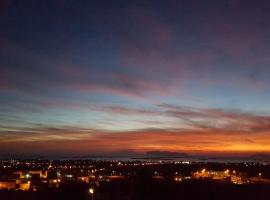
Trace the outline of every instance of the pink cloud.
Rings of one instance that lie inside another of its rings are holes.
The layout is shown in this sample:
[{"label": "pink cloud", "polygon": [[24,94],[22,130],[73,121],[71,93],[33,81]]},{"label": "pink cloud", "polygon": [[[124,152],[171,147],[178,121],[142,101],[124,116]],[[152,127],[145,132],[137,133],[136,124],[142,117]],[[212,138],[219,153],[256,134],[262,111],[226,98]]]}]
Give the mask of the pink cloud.
[{"label": "pink cloud", "polygon": [[205,153],[214,152],[222,154],[226,154],[234,152],[250,153],[257,152],[269,152],[269,140],[270,142],[269,132],[265,132],[248,136],[244,133],[235,131],[231,132],[229,131],[217,133],[215,130],[203,132],[199,131],[175,130],[171,130],[151,129],[122,132],[106,132],[98,130],[62,129],[41,129],[45,134],[37,137],[34,129],[32,133],[24,134],[24,138],[16,137],[16,140],[12,140],[12,136],[8,142],[2,140],[0,149],[4,152],[7,150],[7,146],[11,151],[19,151],[23,146],[26,153],[28,148],[32,150],[34,146],[38,145],[40,149],[52,152],[58,152],[60,151],[78,153],[90,153],[111,152],[125,150],[131,150],[139,152],[143,152],[155,150],[168,151],[173,151],[193,153]]}]

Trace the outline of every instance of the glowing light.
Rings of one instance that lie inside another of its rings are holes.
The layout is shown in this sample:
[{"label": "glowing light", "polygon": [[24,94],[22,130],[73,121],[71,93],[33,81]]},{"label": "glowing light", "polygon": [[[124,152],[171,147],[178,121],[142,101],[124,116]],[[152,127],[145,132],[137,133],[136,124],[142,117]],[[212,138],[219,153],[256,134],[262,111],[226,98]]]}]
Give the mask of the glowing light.
[{"label": "glowing light", "polygon": [[177,182],[181,182],[182,180],[183,179],[179,177],[175,177],[175,179],[173,179]]},{"label": "glowing light", "polygon": [[89,191],[90,194],[94,194],[94,189],[92,188],[90,188]]},{"label": "glowing light", "polygon": [[25,176],[27,179],[31,178],[31,175],[30,174],[26,174]]}]

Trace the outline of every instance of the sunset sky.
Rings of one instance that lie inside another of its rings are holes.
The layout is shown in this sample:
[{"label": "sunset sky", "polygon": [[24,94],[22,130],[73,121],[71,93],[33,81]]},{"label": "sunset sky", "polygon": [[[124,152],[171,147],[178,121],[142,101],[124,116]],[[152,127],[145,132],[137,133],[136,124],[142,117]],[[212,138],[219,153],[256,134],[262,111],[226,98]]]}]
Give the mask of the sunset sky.
[{"label": "sunset sky", "polygon": [[165,151],[182,152],[190,154],[212,154],[221,155],[270,153],[270,1],[229,0],[219,1],[173,0],[169,1],[147,0],[117,0],[113,1],[97,0],[49,0],[43,1],[23,0],[1,0],[0,8],[0,156],[12,155],[67,155],[90,155],[112,154],[116,152],[130,152]]}]

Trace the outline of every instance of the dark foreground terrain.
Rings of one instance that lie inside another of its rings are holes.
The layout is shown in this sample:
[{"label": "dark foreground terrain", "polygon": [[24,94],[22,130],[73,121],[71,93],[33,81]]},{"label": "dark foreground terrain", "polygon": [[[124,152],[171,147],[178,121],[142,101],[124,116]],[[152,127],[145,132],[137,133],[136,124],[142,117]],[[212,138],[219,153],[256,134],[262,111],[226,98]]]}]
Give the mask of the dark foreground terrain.
[{"label": "dark foreground terrain", "polygon": [[[179,183],[149,179],[145,177],[145,178],[131,180],[113,181],[105,184],[101,184],[95,191],[94,198],[96,200],[161,200],[169,199],[172,200],[178,200],[182,199],[189,200],[197,199],[204,200],[226,200],[230,199],[261,200],[269,200],[270,196],[270,185],[261,184],[239,185],[235,185],[228,183],[220,183],[205,180],[201,181],[190,181]],[[82,200],[91,199],[91,196],[88,192],[89,186],[85,184],[71,183],[62,185],[60,188],[49,188],[37,191],[29,191],[25,192],[19,191],[10,191],[0,190],[0,200],[69,200]]]}]

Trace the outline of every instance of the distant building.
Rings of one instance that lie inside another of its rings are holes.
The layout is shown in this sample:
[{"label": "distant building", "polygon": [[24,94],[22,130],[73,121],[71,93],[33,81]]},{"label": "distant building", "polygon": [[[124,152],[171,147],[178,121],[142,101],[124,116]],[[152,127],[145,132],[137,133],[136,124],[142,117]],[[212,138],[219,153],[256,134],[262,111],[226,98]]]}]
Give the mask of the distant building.
[{"label": "distant building", "polygon": [[77,181],[80,182],[90,183],[89,182],[89,177],[87,176],[79,176],[81,177],[77,177]]},{"label": "distant building", "polygon": [[8,180],[4,181],[0,181],[0,189],[9,189],[7,190],[11,189],[15,189],[16,187],[16,181],[12,180]]},{"label": "distant building", "polygon": [[38,178],[47,178],[48,171],[47,173],[47,171],[37,170],[35,171],[31,171],[27,172],[19,171],[14,172],[14,174],[19,175],[19,178],[22,179],[26,179],[30,178],[34,176],[34,177],[36,176]]}]

